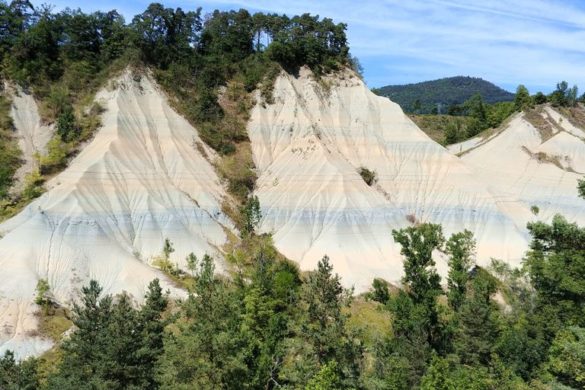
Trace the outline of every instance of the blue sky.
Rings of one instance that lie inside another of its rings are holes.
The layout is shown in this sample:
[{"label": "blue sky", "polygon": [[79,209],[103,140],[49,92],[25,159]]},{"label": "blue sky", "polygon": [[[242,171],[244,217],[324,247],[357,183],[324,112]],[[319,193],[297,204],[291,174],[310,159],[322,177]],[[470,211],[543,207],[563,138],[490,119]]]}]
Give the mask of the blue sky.
[{"label": "blue sky", "polygon": [[[582,86],[581,91],[585,91],[585,0],[497,0],[352,0],[204,0],[199,2],[182,0],[163,1],[164,6],[191,9],[202,6],[205,13],[217,9],[234,9],[245,8],[251,11],[268,11],[292,15],[307,12],[333,18],[337,22],[348,23],[348,35],[352,52],[359,58],[365,70],[365,79],[370,87],[409,83],[457,75],[481,77],[513,92],[518,84],[523,83],[534,93],[539,90],[549,92],[561,79]],[[98,2],[94,0],[45,0],[32,2],[36,5],[46,2],[55,5],[57,10],[68,6],[86,11],[117,9],[130,21],[133,15],[142,12],[150,2],[137,0],[102,0]]]}]

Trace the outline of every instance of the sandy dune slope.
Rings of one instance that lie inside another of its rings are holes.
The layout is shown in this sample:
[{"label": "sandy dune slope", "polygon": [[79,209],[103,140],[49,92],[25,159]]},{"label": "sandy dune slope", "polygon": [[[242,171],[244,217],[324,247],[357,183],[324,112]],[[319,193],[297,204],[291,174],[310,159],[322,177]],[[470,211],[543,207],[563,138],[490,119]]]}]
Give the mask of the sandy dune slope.
[{"label": "sandy dune slope", "polygon": [[[558,212],[579,223],[585,223],[585,202],[577,196],[576,182],[585,172],[585,133],[550,107],[538,111],[536,119],[528,117],[524,114],[518,115],[496,136],[483,141],[463,153],[460,159],[475,172],[479,178],[487,184],[491,192],[498,195],[500,203],[514,219],[518,226],[524,226],[529,221],[537,219],[548,220]],[[539,210],[537,215],[530,210],[535,205]]]},{"label": "sandy dune slope", "polygon": [[[273,232],[276,245],[281,252],[300,263],[302,269],[312,269],[324,253],[330,256],[337,272],[341,274],[346,285],[354,285],[358,291],[365,290],[375,276],[397,281],[402,275],[402,264],[398,249],[391,236],[391,230],[407,226],[414,220],[441,223],[447,234],[467,228],[474,232],[479,241],[478,254],[483,263],[492,256],[506,258],[513,262],[519,261],[528,237],[498,206],[497,200],[462,162],[424,134],[403,114],[398,105],[375,95],[355,76],[347,73],[343,80],[327,79],[325,88],[315,82],[307,71],[303,70],[299,78],[283,74],[277,79],[274,92],[275,104],[267,105],[259,104],[254,108],[248,128],[259,176],[257,191],[263,211],[262,230]],[[377,172],[378,182],[374,187],[368,187],[357,172],[361,166]],[[441,263],[438,268],[445,270],[445,264]]]},{"label": "sandy dune slope", "polygon": [[97,279],[107,293],[117,293],[125,290],[140,299],[151,279],[163,276],[147,263],[160,254],[165,238],[169,238],[176,248],[170,259],[182,265],[187,254],[193,252],[198,255],[218,253],[218,247],[226,241],[225,228],[232,229],[232,225],[219,209],[224,192],[214,169],[201,151],[212,159],[214,152],[201,144],[196,130],[170,108],[164,96],[146,76],[137,82],[127,73],[114,82],[114,86],[99,93],[97,98],[107,110],[102,118],[103,125],[93,140],[49,186],[51,190],[32,203],[20,214],[0,225],[0,314],[0,352],[13,348],[20,357],[38,353],[50,346],[50,342],[34,335],[36,324],[34,313],[37,309],[33,302],[37,280],[47,278],[53,294],[60,303],[67,304],[90,279]]},{"label": "sandy dune slope", "polygon": [[42,123],[38,111],[37,105],[31,94],[27,93],[17,86],[5,84],[5,88],[12,102],[11,113],[19,146],[22,151],[23,164],[17,171],[15,175],[16,181],[14,187],[14,191],[18,193],[22,190],[24,183],[24,179],[27,174],[31,173],[36,166],[35,153],[43,154],[46,153],[46,147],[54,132],[54,127]]}]

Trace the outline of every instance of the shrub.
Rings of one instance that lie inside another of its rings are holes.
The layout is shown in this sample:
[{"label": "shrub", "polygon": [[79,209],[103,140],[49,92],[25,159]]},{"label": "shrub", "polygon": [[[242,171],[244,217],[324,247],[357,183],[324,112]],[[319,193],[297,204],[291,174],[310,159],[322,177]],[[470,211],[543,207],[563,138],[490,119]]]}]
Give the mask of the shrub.
[{"label": "shrub", "polygon": [[56,130],[60,137],[63,142],[70,142],[74,140],[79,137],[80,131],[78,126],[77,126],[75,117],[71,106],[67,106],[58,117],[57,122]]},{"label": "shrub", "polygon": [[49,141],[47,145],[47,155],[41,156],[39,160],[42,174],[50,173],[65,166],[65,165],[70,148],[67,144],[63,143],[59,136],[55,136]]},{"label": "shrub", "polygon": [[46,308],[48,306],[53,302],[47,295],[50,290],[49,282],[45,279],[39,279],[37,283],[36,290],[36,294],[35,303],[38,305]]},{"label": "shrub", "polygon": [[24,183],[24,187],[22,195],[25,200],[30,200],[34,199],[38,197],[42,194],[44,190],[42,186],[44,179],[40,173],[38,169],[35,169],[25,177]]},{"label": "shrub", "polygon": [[364,181],[368,186],[371,186],[377,182],[377,176],[376,172],[368,169],[364,167],[360,167],[358,171],[360,175]]},{"label": "shrub", "polygon": [[531,209],[531,211],[534,215],[538,215],[539,213],[539,207],[535,205],[532,205],[530,209]]}]

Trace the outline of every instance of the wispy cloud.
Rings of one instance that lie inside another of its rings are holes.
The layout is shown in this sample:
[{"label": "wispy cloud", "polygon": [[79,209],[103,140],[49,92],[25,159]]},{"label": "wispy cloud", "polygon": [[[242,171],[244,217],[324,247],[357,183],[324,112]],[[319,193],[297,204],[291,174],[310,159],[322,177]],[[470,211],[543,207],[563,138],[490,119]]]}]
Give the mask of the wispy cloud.
[{"label": "wispy cloud", "polygon": [[[371,86],[410,82],[461,74],[482,77],[510,89],[523,82],[532,90],[550,90],[560,79],[585,86],[585,2],[578,0],[568,1],[552,0],[365,0],[358,2],[347,0],[204,0],[196,4],[203,6],[205,10],[237,8],[292,14],[308,12],[330,17],[336,21],[348,23],[348,34],[353,54],[359,57],[365,68],[366,79]],[[146,7],[148,1],[130,0],[122,11],[128,15],[139,12]],[[169,0],[164,5],[175,7],[194,8],[193,0]],[[85,6],[72,0],[56,0],[59,6]],[[87,1],[87,7],[98,7],[95,3]],[[100,6],[117,8],[115,4],[104,4]]]}]

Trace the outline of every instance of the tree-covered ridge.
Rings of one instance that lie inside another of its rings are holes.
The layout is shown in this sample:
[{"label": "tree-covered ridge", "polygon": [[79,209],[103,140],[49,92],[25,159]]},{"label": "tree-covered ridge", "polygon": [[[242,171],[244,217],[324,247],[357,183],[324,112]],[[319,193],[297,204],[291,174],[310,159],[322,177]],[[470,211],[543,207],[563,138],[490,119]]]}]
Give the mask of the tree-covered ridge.
[{"label": "tree-covered ridge", "polygon": [[[47,155],[39,156],[40,170],[36,175],[34,195],[38,196],[44,176],[58,172],[100,125],[101,108],[93,99],[96,92],[113,76],[129,66],[136,71],[136,78],[148,68],[168,94],[174,107],[196,127],[202,139],[223,156],[218,171],[227,180],[229,190],[242,205],[255,185],[255,175],[246,129],[249,109],[253,106],[252,92],[259,88],[266,103],[270,103],[273,82],[280,71],[297,72],[301,66],[309,66],[316,77],[356,63],[350,58],[344,24],[309,14],[294,16],[258,13],[252,14],[246,10],[202,12],[201,8],[190,10],[169,8],[159,3],[151,3],[145,11],[128,21],[116,11],[85,13],[80,10],[66,9],[56,13],[48,4],[36,8],[27,0],[15,0],[9,3],[0,0],[0,77],[30,89],[39,103],[42,120],[56,125],[56,136],[49,142]],[[1,199],[14,171],[10,169],[0,177],[0,215],[12,212],[19,203],[18,197]],[[237,206],[231,216],[238,222]]]},{"label": "tree-covered ridge", "polygon": [[499,102],[505,102],[514,100],[514,94],[507,91],[491,83],[480,78],[461,76],[452,77],[406,85],[390,85],[372,90],[378,95],[387,97],[394,102],[400,105],[403,110],[408,113],[427,114],[435,113],[446,114],[449,107],[455,105],[460,105],[472,97],[473,95],[480,94],[486,103],[491,104]]}]

